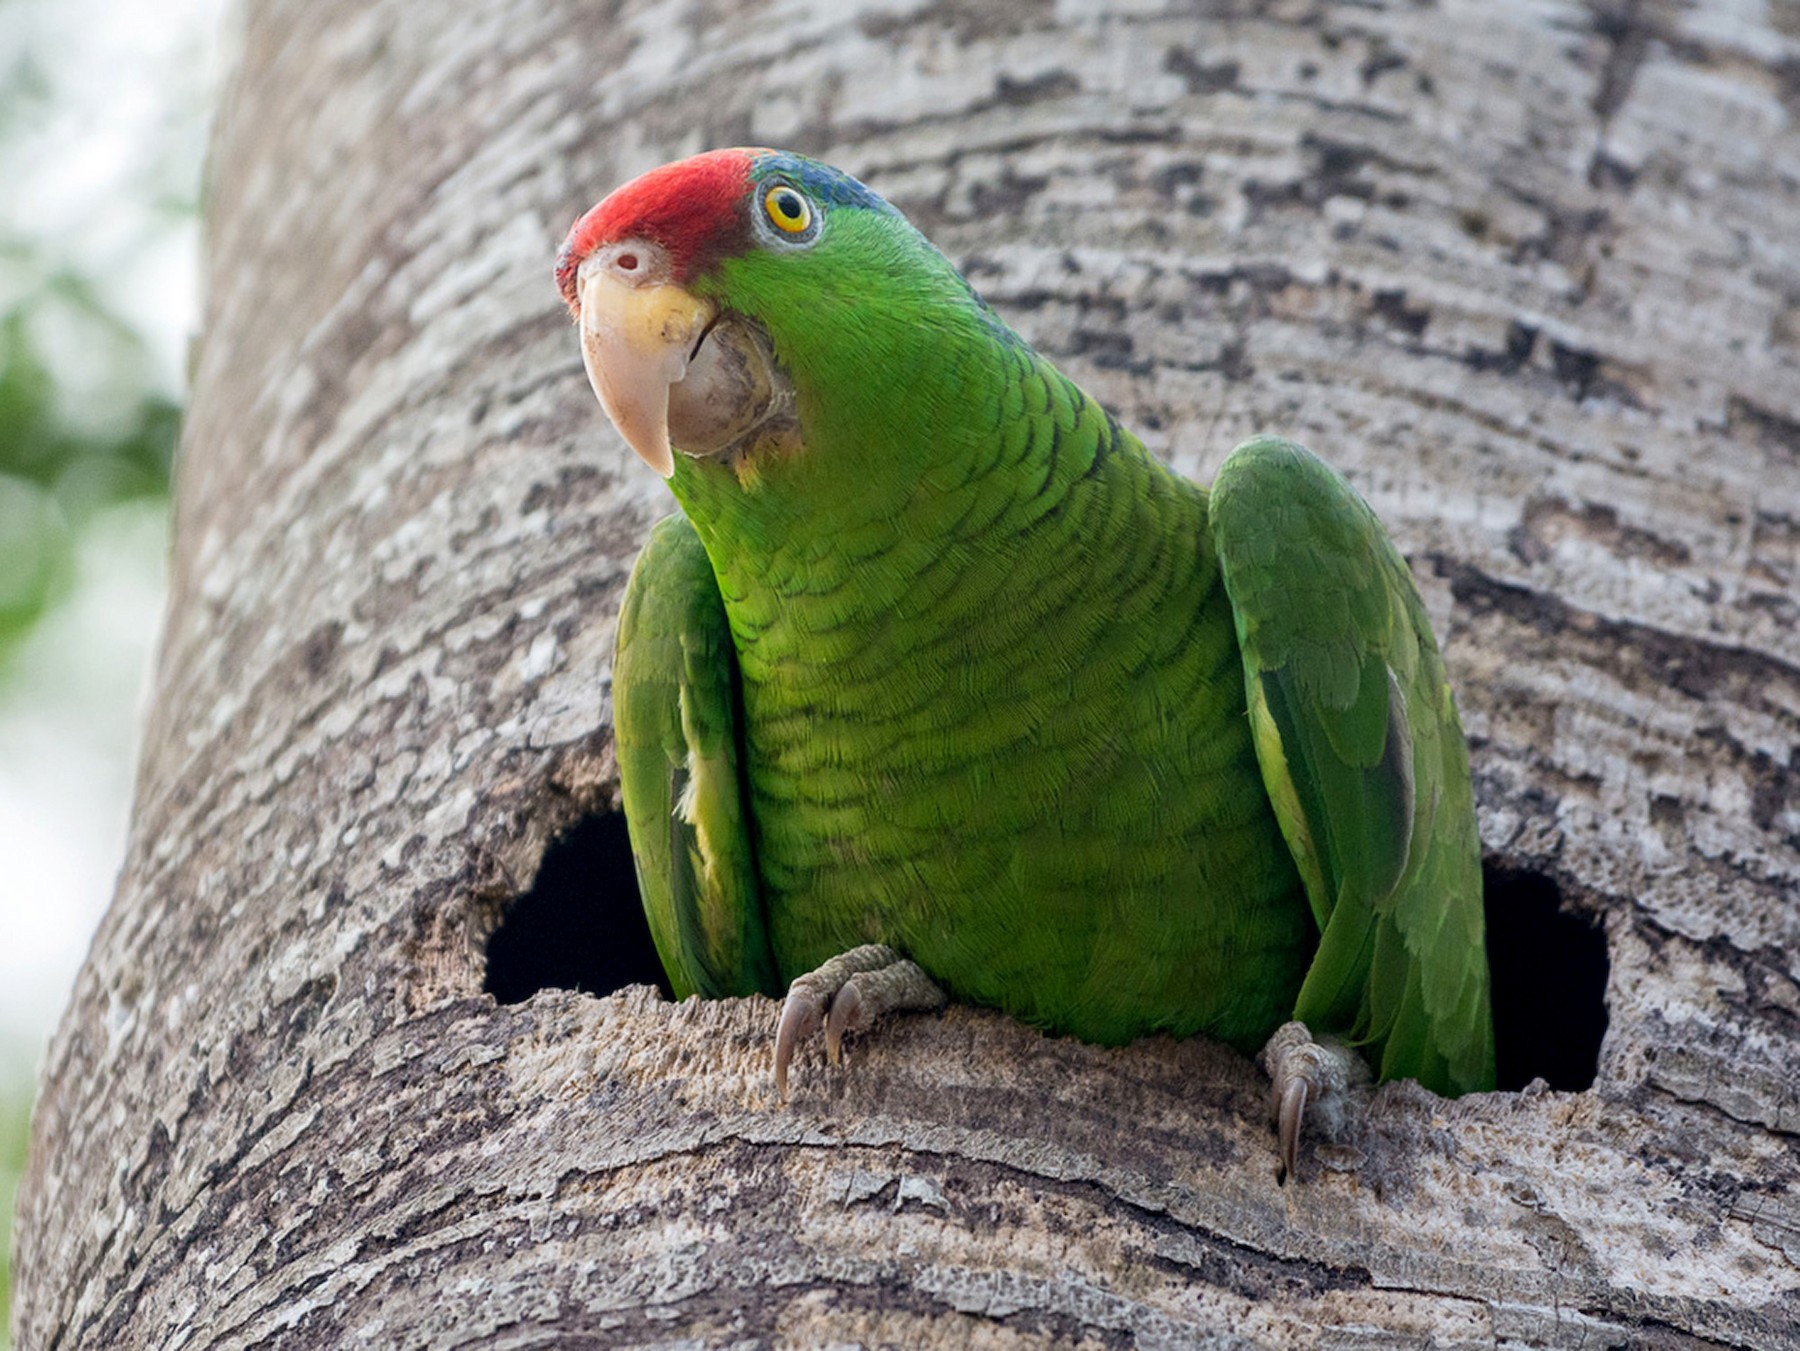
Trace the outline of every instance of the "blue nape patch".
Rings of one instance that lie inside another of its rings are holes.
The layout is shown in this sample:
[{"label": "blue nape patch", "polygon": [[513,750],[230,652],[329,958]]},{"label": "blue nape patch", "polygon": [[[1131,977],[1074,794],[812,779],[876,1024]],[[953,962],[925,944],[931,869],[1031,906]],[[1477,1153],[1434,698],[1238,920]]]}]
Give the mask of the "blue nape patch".
[{"label": "blue nape patch", "polygon": [[776,151],[759,156],[753,163],[752,176],[759,183],[768,177],[782,177],[801,186],[818,202],[834,205],[861,208],[897,215],[896,209],[883,198],[852,177],[830,166],[790,152]]}]

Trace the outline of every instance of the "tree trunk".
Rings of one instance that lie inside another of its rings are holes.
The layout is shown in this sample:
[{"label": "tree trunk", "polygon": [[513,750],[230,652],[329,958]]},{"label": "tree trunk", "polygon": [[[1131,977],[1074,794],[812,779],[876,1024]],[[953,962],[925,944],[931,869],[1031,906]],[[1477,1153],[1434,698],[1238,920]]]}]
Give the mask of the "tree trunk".
[{"label": "tree trunk", "polygon": [[[1800,132],[1800,18],[1784,3],[1262,3],[586,3],[572,0],[250,0],[240,73],[220,120],[211,179],[208,312],[180,469],[173,589],[123,876],[48,1059],[19,1219],[18,1332],[24,1348],[487,1347],[820,1344],[1800,1345]],[[1278,1188],[1263,1078],[1247,1060],[1203,1040],[1096,1050],[971,1008],[895,1022],[834,1070],[806,1057],[789,1107],[772,1100],[770,1001],[668,1002],[641,988],[604,998],[550,987],[538,966],[488,971],[515,930],[576,950],[581,920],[609,954],[642,937],[616,824],[608,672],[619,593],[644,529],[671,504],[595,408],[548,270],[566,224],[603,191],[660,160],[745,141],[811,151],[870,181],[960,262],[1001,313],[1183,470],[1206,479],[1234,442],[1259,429],[1297,436],[1348,472],[1392,529],[1431,603],[1470,735],[1486,852],[1505,1082],[1513,1089],[1447,1103],[1407,1083],[1380,1089],[1344,1143],[1309,1143],[1298,1182]],[[576,916],[550,910],[547,845],[592,815]],[[1604,1043],[1578,1016],[1604,998]]]}]

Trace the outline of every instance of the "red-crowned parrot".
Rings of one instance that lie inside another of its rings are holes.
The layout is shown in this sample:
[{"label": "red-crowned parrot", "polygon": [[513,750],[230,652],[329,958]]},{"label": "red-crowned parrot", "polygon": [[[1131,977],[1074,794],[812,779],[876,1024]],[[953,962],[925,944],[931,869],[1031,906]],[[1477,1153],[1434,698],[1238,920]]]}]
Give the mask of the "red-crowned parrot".
[{"label": "red-crowned parrot", "polygon": [[1251,1053],[1264,1047],[1288,1173],[1307,1104],[1341,1084],[1360,1050],[1380,1078],[1410,1077],[1445,1095],[1492,1087],[1494,1069],[1478,841],[1465,745],[1441,660],[1411,575],[1368,506],[1339,475],[1295,442],[1264,435],[1236,448],[1209,490],[1180,478],[996,316],[945,258],[890,204],[848,175],[790,152],[728,148],[669,164],[622,186],[576,222],[556,265],[596,394],[622,437],[666,480],[682,510],[656,525],[628,583],[613,675],[617,755],[637,871],[652,934],[677,995],[788,994],[777,1033],[776,1075],[783,1094],[794,1044],[823,1030],[828,1050],[884,1012],[964,999],[1097,1044],[1204,1032]]}]

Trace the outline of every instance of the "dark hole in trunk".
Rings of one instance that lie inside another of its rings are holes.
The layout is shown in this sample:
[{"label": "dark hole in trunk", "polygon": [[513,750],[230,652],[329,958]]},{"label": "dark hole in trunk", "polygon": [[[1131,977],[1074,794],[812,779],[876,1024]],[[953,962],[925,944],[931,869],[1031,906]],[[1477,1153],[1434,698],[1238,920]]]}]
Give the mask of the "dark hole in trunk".
[{"label": "dark hole in trunk", "polygon": [[1534,872],[1506,867],[1489,861],[1484,865],[1485,913],[1495,1029],[1498,1089],[1517,1091],[1540,1076],[1555,1090],[1587,1090],[1595,1080],[1600,1046],[1609,1020],[1604,1000],[1609,971],[1604,933],[1588,919],[1565,906],[1560,888],[1552,879]]},{"label": "dark hole in trunk", "polygon": [[[1485,909],[1496,1043],[1498,1089],[1516,1091],[1540,1076],[1555,1090],[1580,1091],[1592,1086],[1608,1018],[1604,998],[1609,968],[1604,935],[1591,921],[1564,906],[1560,888],[1548,876],[1491,862],[1485,864]],[[489,942],[485,989],[501,1003],[520,1003],[541,989],[556,988],[605,995],[632,984],[653,984],[668,998],[672,995],[643,916],[623,815],[608,813],[585,818],[551,845],[534,885],[513,903]]]},{"label": "dark hole in trunk", "polygon": [[667,999],[672,995],[655,950],[641,904],[623,814],[610,813],[584,818],[550,846],[533,886],[510,906],[488,944],[485,988],[499,1003],[519,1003],[542,989],[556,988],[605,995],[632,984],[655,984]]}]

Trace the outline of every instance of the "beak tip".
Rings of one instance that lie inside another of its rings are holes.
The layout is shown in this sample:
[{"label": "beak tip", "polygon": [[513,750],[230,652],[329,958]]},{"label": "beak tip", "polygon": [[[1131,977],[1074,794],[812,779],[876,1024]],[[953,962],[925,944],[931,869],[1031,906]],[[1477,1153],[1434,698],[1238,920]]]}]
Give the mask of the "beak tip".
[{"label": "beak tip", "polygon": [[580,323],[584,363],[592,388],[620,436],[665,481],[674,475],[674,459],[669,437],[668,410],[670,386],[684,377],[693,345],[713,313],[713,306],[672,285],[625,286],[599,272],[580,283]]}]

